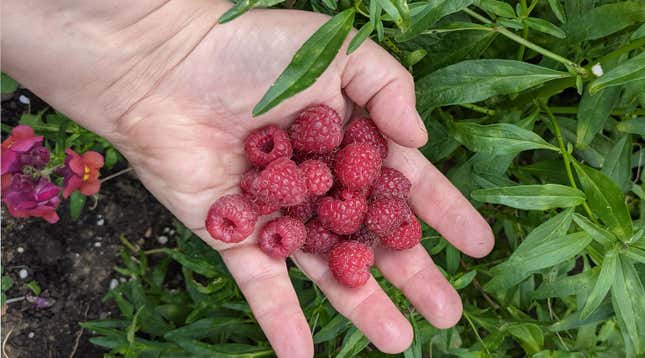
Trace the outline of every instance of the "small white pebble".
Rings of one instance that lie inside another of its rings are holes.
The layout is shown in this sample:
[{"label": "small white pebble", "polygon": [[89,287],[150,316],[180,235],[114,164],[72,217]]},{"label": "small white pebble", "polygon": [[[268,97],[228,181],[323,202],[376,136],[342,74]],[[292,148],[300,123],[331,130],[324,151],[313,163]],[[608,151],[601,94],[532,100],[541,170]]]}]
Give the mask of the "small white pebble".
[{"label": "small white pebble", "polygon": [[101,242],[95,242],[94,245],[94,247],[98,247],[97,248],[102,246]]},{"label": "small white pebble", "polygon": [[30,104],[30,99],[27,97],[23,95],[20,95],[18,99],[20,102],[27,105]]},{"label": "small white pebble", "polygon": [[116,279],[112,279],[109,284],[109,289],[112,290],[116,288],[119,284],[119,281]]},{"label": "small white pebble", "polygon": [[29,275],[28,271],[26,270],[28,269],[21,269],[19,272],[19,277],[22,279],[26,279]]},{"label": "small white pebble", "polygon": [[18,247],[17,250],[17,252],[21,254],[24,253],[24,248],[22,247]]},{"label": "small white pebble", "polygon": [[593,74],[598,77],[602,76],[604,73],[603,69],[600,63],[595,63],[597,64],[593,65],[591,69]]},{"label": "small white pebble", "polygon": [[101,216],[103,215],[97,215],[97,220],[96,224],[99,226],[100,226],[104,225],[105,221],[103,217]]},{"label": "small white pebble", "polygon": [[35,335],[35,333],[33,332],[29,332],[28,334],[28,338],[30,338],[30,339],[34,337]]},{"label": "small white pebble", "polygon": [[118,279],[120,280],[119,281],[122,283],[123,283],[127,282],[126,278],[122,277]]},{"label": "small white pebble", "polygon": [[162,230],[163,233],[167,233],[171,230],[167,227],[166,227]]},{"label": "small white pebble", "polygon": [[162,245],[165,245],[168,241],[168,237],[163,235],[157,238],[158,243]]},{"label": "small white pebble", "polygon": [[171,229],[169,232],[170,237],[171,236],[175,234],[175,230]]},{"label": "small white pebble", "polygon": [[102,241],[103,238],[99,236],[95,238],[99,241]]}]

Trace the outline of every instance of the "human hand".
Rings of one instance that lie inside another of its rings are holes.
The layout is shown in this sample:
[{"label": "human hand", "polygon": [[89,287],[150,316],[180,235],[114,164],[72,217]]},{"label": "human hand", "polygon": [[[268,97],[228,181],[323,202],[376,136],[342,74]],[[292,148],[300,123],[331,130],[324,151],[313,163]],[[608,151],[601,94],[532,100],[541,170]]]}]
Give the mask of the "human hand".
[{"label": "human hand", "polygon": [[[243,138],[253,129],[272,122],[286,128],[298,112],[310,104],[323,103],[335,108],[345,120],[350,118],[355,106],[366,108],[379,127],[390,139],[390,153],[384,164],[402,171],[413,183],[410,202],[417,215],[463,252],[474,257],[485,256],[494,244],[490,227],[453,185],[414,148],[425,143],[427,134],[416,111],[413,82],[409,73],[381,48],[369,40],[349,57],[342,48],[336,59],[314,85],[258,118],[251,118],[251,110],[301,45],[327,18],[318,14],[288,10],[255,10],[225,25],[212,26],[192,45],[176,43],[174,51],[186,54],[169,66],[165,58],[153,50],[140,59],[158,72],[148,76],[138,76],[131,85],[135,95],[139,87],[147,90],[140,96],[134,95],[126,109],[111,122],[87,125],[115,143],[128,159],[147,188],[188,227],[219,252],[245,296],[256,318],[279,356],[305,357],[314,355],[311,332],[288,276],[286,262],[267,257],[257,246],[255,235],[240,244],[226,244],[213,240],[204,229],[204,220],[209,207],[218,197],[238,190],[239,179],[248,167],[243,150]],[[411,326],[373,278],[360,288],[350,289],[339,285],[330,274],[323,259],[299,251],[292,259],[321,289],[335,308],[349,319],[382,351],[392,354],[405,350],[413,340]],[[460,298],[434,264],[424,248],[419,245],[409,250],[399,252],[375,249],[376,266],[393,285],[401,289],[418,311],[438,328],[450,327],[459,320],[462,310]],[[101,101],[118,103],[123,100],[107,87],[101,94]],[[181,5],[190,8],[193,1]],[[97,67],[98,72],[110,70]]]}]

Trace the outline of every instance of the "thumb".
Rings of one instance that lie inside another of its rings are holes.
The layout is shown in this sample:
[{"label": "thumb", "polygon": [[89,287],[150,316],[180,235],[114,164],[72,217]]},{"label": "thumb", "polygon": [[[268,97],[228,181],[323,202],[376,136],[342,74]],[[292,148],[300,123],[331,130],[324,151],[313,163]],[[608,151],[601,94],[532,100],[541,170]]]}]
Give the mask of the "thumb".
[{"label": "thumb", "polygon": [[398,144],[409,147],[421,147],[427,140],[427,132],[424,124],[416,109],[415,102],[414,82],[410,73],[380,46],[369,39],[348,57],[342,76],[342,87],[349,98],[359,106],[367,108],[372,118],[381,131]]}]

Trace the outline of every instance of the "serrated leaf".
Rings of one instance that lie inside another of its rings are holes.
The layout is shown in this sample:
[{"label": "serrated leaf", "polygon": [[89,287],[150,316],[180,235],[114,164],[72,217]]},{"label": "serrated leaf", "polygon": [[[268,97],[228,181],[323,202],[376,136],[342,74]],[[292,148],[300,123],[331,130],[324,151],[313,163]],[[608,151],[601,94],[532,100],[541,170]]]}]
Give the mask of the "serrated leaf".
[{"label": "serrated leaf", "polygon": [[459,11],[467,7],[472,4],[475,0],[430,0],[419,12],[412,17],[410,26],[407,31],[401,33],[395,36],[395,39],[400,42],[407,41],[415,37],[429,28],[442,18],[446,16]]},{"label": "serrated leaf", "polygon": [[588,218],[577,213],[573,214],[573,219],[577,225],[591,236],[595,241],[599,243],[605,247],[609,247],[610,245],[615,244],[618,240],[614,234],[597,225],[590,220]]},{"label": "serrated leaf", "polygon": [[563,23],[567,22],[566,14],[564,9],[560,1],[561,0],[548,0],[549,5],[552,11],[561,23]]},{"label": "serrated leaf", "polygon": [[586,199],[584,193],[577,189],[567,186],[556,184],[546,184],[542,185],[521,185],[506,187],[479,189],[472,192],[471,197],[476,200],[489,203],[500,204],[524,210],[547,210],[555,208],[561,208],[574,207],[583,203]]},{"label": "serrated leaf", "polygon": [[602,168],[602,172],[621,188],[622,192],[626,192],[632,187],[631,176],[632,144],[630,135],[624,135],[617,140],[612,148],[607,154]]},{"label": "serrated leaf", "polygon": [[417,99],[419,107],[426,109],[444,105],[470,103],[481,101],[494,96],[516,93],[552,80],[571,77],[571,74],[523,62],[510,60],[487,60],[467,60],[438,70],[422,78],[417,81]]},{"label": "serrated leaf", "polygon": [[347,49],[347,54],[350,54],[360,47],[360,46],[369,36],[373,32],[374,28],[371,22],[368,22],[364,24],[354,36],[350,42]]},{"label": "serrated leaf", "polygon": [[576,147],[583,149],[587,147],[595,137],[602,129],[617,101],[619,97],[620,91],[616,88],[609,88],[594,95],[590,94],[589,90],[585,91],[580,102],[577,115],[576,142]]},{"label": "serrated leaf", "polygon": [[599,306],[609,291],[615,278],[616,270],[618,262],[617,259],[617,254],[616,250],[610,250],[604,257],[602,264],[600,273],[592,291],[589,295],[580,313],[580,318],[583,320],[589,317]]},{"label": "serrated leaf", "polygon": [[477,0],[475,5],[485,11],[493,14],[499,16],[504,17],[511,18],[515,17],[515,12],[512,7],[512,6],[505,2],[496,0]]},{"label": "serrated leaf", "polygon": [[557,38],[562,39],[566,38],[566,33],[562,29],[548,21],[539,18],[529,17],[523,20],[528,27],[537,31],[545,33]]},{"label": "serrated leaf", "polygon": [[486,125],[468,122],[458,122],[453,124],[450,128],[454,138],[472,151],[495,155],[515,154],[524,150],[539,149],[545,149],[559,151],[559,149],[547,142],[534,132],[509,123],[501,123]]},{"label": "serrated leaf", "polygon": [[643,52],[638,55],[630,59],[619,64],[615,67],[595,80],[591,82],[588,89],[590,94],[595,94],[601,90],[606,88],[610,88],[635,81],[645,81],[645,52]]},{"label": "serrated leaf", "polygon": [[354,9],[350,8],[336,15],[319,28],[300,48],[295,54],[289,64],[276,81],[268,90],[258,104],[253,108],[253,116],[258,116],[268,111],[286,99],[298,93],[312,85],[325,70],[335,57],[352,27],[355,13]]},{"label": "serrated leaf", "polygon": [[645,118],[641,117],[619,122],[616,126],[616,129],[622,132],[627,133],[635,134],[645,136]]},{"label": "serrated leaf", "polygon": [[614,182],[601,172],[595,169],[574,162],[574,166],[586,195],[589,205],[594,213],[608,226],[611,231],[624,241],[630,238],[632,234],[632,223],[628,208],[625,202],[625,197],[618,186]]}]

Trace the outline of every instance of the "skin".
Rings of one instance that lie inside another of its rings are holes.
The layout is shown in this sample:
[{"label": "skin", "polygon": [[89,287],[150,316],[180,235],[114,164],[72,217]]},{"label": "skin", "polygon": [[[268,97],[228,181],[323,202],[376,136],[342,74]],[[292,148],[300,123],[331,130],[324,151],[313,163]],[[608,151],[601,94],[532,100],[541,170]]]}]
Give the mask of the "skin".
[{"label": "skin", "polygon": [[[424,144],[428,135],[415,109],[414,83],[409,73],[385,51],[369,40],[349,57],[343,48],[327,71],[311,87],[258,118],[251,118],[250,111],[285,67],[297,49],[328,18],[319,14],[289,10],[254,10],[225,25],[216,24],[218,18],[231,4],[209,0],[157,0],[88,2],[81,0],[5,0],[2,4],[2,56],[3,70],[85,127],[107,138],[125,155],[146,187],[182,222],[222,255],[277,354],[286,357],[314,356],[310,329],[289,279],[285,261],[269,258],[257,248],[255,235],[240,244],[228,245],[211,239],[204,228],[205,215],[211,203],[224,194],[238,191],[239,178],[247,168],[242,142],[248,131],[272,122],[286,128],[300,110],[311,104],[324,103],[334,107],[346,121],[360,108],[365,108],[390,140],[390,154],[384,163],[401,171],[413,182],[411,204],[417,215],[468,256],[483,257],[490,252],[494,244],[491,228],[454,186],[415,148]],[[409,347],[413,337],[412,327],[373,278],[360,288],[348,289],[335,282],[322,258],[298,251],[291,259],[318,285],[338,311],[347,317],[384,353],[398,353]],[[410,250],[398,252],[376,249],[376,265],[386,278],[402,291],[420,312],[437,328],[451,327],[461,318],[462,306],[459,296],[442,275],[422,246],[418,245]]]}]

